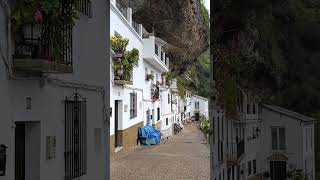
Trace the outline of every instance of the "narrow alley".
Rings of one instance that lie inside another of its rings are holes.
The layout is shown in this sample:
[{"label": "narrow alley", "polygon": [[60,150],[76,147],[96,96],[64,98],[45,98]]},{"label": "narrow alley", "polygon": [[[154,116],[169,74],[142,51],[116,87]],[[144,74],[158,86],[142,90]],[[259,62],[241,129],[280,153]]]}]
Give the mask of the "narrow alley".
[{"label": "narrow alley", "polygon": [[111,180],[117,180],[129,179],[132,180],[147,180],[151,179],[156,180],[172,179],[197,180],[208,180],[210,172],[209,167],[210,162],[209,155],[209,146],[203,134],[199,129],[199,123],[196,122],[192,123],[187,123],[184,129],[180,134],[174,135],[168,140],[162,140],[161,145],[149,146],[142,146],[138,148],[133,152],[127,155],[120,157],[115,160],[111,161]]}]

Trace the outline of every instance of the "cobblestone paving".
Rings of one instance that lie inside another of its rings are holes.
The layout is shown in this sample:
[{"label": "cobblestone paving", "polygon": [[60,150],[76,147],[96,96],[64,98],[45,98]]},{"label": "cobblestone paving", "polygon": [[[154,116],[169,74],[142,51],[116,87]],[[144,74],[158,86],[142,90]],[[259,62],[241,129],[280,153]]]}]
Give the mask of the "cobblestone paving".
[{"label": "cobblestone paving", "polygon": [[186,180],[209,180],[210,171],[209,168],[210,163],[209,154],[209,146],[201,131],[198,129],[199,123],[188,123],[180,134],[174,135],[168,140],[162,140],[161,144],[159,145],[138,148],[131,153],[118,158],[115,160],[111,161],[111,180]]}]

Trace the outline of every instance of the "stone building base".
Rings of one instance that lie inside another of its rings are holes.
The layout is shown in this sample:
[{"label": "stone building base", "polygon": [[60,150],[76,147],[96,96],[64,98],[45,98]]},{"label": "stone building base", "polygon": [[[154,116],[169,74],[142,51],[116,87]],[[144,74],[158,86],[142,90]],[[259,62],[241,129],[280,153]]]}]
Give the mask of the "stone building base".
[{"label": "stone building base", "polygon": [[115,135],[111,135],[110,138],[110,158],[112,159],[119,154],[126,153],[137,147],[138,131],[139,127],[143,127],[143,122],[138,123],[124,130],[122,130],[118,131],[119,137],[119,144],[121,144],[120,147],[117,147],[118,152],[115,152],[116,148],[115,147]]}]

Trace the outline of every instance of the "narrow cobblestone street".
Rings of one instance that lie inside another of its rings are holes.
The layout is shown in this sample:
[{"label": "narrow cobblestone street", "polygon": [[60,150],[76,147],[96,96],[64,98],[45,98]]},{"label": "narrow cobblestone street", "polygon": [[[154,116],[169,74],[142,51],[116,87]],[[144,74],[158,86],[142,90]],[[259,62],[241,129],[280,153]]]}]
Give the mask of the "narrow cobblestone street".
[{"label": "narrow cobblestone street", "polygon": [[162,140],[160,145],[145,147],[139,147],[133,152],[111,161],[111,174],[112,180],[170,180],[182,179],[185,180],[208,180],[210,172],[209,167],[210,162],[209,155],[209,146],[203,134],[199,129],[199,123],[193,122],[195,123],[188,123],[180,134],[174,135],[168,140]]}]

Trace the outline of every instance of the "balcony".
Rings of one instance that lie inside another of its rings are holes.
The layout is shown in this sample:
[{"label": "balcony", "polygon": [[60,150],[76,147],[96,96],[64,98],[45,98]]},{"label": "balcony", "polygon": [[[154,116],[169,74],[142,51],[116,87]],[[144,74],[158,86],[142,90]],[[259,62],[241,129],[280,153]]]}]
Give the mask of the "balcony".
[{"label": "balcony", "polygon": [[156,86],[152,88],[151,91],[151,101],[153,101],[154,102],[159,100],[160,96],[160,90],[158,86]]},{"label": "balcony", "polygon": [[121,70],[118,70],[118,71],[114,73],[114,83],[118,85],[133,85],[132,76],[131,74],[131,78],[130,79],[125,77],[122,71],[121,73]]},{"label": "balcony", "polygon": [[127,11],[127,7],[123,1],[121,0],[116,0],[116,6],[123,16],[126,18],[128,17]]},{"label": "balcony", "polygon": [[14,73],[15,72],[23,73],[27,75],[33,75],[40,76],[45,73],[73,73],[72,62],[72,30],[67,28],[60,29],[56,29],[52,28],[50,31],[50,34],[56,34],[56,39],[54,40],[63,46],[54,46],[51,39],[46,38],[45,34],[48,30],[40,25],[27,24],[23,26],[23,30],[14,34],[15,39],[15,47],[14,51],[12,65]]},{"label": "balcony", "polygon": [[156,68],[161,72],[168,72],[169,70],[168,63],[169,65],[169,59],[167,56],[165,61],[164,59],[161,59],[161,56],[164,57],[165,54],[163,54],[163,51],[161,51],[161,45],[158,45],[157,40],[154,36],[149,36],[149,38],[145,38],[143,39],[144,43],[143,50],[143,59],[147,62],[152,65]]},{"label": "balcony", "polygon": [[238,165],[237,147],[237,143],[228,143],[226,157],[226,162],[228,166],[234,166]]}]

